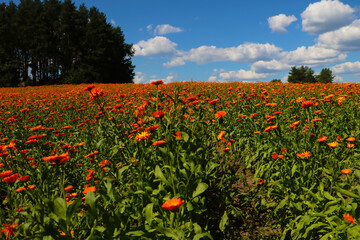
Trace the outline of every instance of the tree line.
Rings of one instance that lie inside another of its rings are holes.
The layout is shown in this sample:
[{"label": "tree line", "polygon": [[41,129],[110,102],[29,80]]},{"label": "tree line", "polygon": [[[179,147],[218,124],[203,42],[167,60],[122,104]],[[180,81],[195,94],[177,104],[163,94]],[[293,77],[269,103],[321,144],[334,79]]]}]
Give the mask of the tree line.
[{"label": "tree line", "polygon": [[[335,77],[332,72],[331,69],[327,68],[323,68],[319,74],[314,76],[314,72],[310,67],[306,66],[302,66],[298,68],[295,66],[293,66],[290,71],[288,77],[288,82],[291,83],[332,83]],[[274,79],[270,82],[281,82],[281,80],[279,79]]]},{"label": "tree line", "polygon": [[132,44],[126,44],[122,30],[107,23],[105,14],[101,12],[95,7],[87,9],[83,3],[77,8],[71,0],[43,0],[21,0],[18,6],[12,2],[8,4],[0,3],[0,86],[39,85],[49,84],[105,82],[110,83],[133,83],[134,69],[131,58],[134,54]]}]

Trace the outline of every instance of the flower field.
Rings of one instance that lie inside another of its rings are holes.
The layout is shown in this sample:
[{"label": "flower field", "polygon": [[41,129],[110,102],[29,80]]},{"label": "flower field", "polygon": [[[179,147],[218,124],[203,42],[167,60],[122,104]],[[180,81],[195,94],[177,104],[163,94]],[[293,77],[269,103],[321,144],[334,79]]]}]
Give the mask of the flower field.
[{"label": "flower field", "polygon": [[0,89],[0,239],[241,239],[360,239],[360,228],[358,222],[360,218],[360,84],[287,84],[265,83],[198,83],[192,82],[164,84],[160,80],[149,84],[116,84],[70,85]]}]

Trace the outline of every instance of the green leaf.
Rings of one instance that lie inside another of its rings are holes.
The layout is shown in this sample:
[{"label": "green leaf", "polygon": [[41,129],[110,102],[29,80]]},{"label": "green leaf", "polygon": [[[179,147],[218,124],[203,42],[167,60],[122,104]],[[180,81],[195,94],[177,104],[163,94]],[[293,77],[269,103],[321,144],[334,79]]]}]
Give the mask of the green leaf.
[{"label": "green leaf", "polygon": [[153,208],[153,203],[149,203],[145,208],[145,216],[146,220],[150,225],[154,217]]},{"label": "green leaf", "polygon": [[184,141],[184,142],[188,142],[189,138],[189,135],[185,132],[181,132],[182,138]]},{"label": "green leaf", "polygon": [[56,198],[54,201],[54,212],[59,219],[61,219],[65,220],[66,218],[66,211],[67,211],[66,207],[66,203],[65,199],[61,198]]},{"label": "green leaf", "polygon": [[287,197],[283,199],[274,210],[274,212],[276,215],[278,211],[283,208],[288,200],[288,197]]},{"label": "green leaf", "polygon": [[165,177],[161,169],[158,165],[156,165],[155,170],[155,174],[156,178],[160,179],[162,182],[168,185],[170,185],[168,181]]},{"label": "green leaf", "polygon": [[89,208],[91,214],[95,219],[97,216],[97,214],[95,205],[96,197],[94,192],[90,191],[86,194],[85,199],[85,201]]},{"label": "green leaf", "polygon": [[82,199],[80,198],[76,200],[71,204],[69,205],[68,206],[66,213],[66,221],[68,225],[71,225],[71,219],[74,214],[77,214],[78,211],[77,211],[80,206],[82,202]]},{"label": "green leaf", "polygon": [[325,192],[324,192],[324,197],[329,200],[334,200],[337,199],[329,194],[331,193]]},{"label": "green leaf", "polygon": [[360,196],[354,193],[344,189],[337,187],[335,187],[335,190],[340,193],[344,195],[345,195],[356,198],[360,198]]},{"label": "green leaf", "polygon": [[213,240],[212,235],[211,237],[210,233],[206,232],[207,233],[199,233],[194,236],[193,240],[198,240],[202,239],[206,237],[209,239]]},{"label": "green leaf", "polygon": [[291,171],[291,176],[293,177],[297,169],[297,165],[295,164],[294,164]]},{"label": "green leaf", "polygon": [[219,226],[220,229],[224,234],[225,230],[226,225],[228,225],[228,216],[226,211],[225,211],[221,219]]},{"label": "green leaf", "polygon": [[200,182],[197,186],[195,190],[192,195],[192,198],[194,198],[198,196],[204,192],[208,187],[209,186],[205,183]]}]

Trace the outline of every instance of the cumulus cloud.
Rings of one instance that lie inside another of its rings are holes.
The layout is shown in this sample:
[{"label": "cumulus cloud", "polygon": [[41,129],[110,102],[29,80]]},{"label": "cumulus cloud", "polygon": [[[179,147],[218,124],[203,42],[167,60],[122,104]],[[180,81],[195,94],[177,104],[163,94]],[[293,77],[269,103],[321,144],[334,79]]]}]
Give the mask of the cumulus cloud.
[{"label": "cumulus cloud", "polygon": [[141,83],[145,83],[146,81],[146,74],[141,72],[135,72],[134,81],[134,83],[138,84]]},{"label": "cumulus cloud", "polygon": [[352,8],[348,5],[341,2],[337,0],[321,0],[323,1],[313,3],[309,5],[301,15],[302,19],[302,30],[310,34],[319,34],[335,30],[346,25],[350,24],[356,17],[354,13],[355,9]]},{"label": "cumulus cloud", "polygon": [[293,22],[297,20],[297,19],[294,15],[288,16],[287,16],[284,14],[281,14],[271,17],[268,18],[268,22],[269,26],[272,30],[272,32],[280,33],[284,33],[287,32],[286,27],[290,25]]},{"label": "cumulus cloud", "polygon": [[149,39],[146,41],[143,40],[134,45],[133,47],[135,51],[135,56],[148,56],[163,55],[167,56],[175,54],[176,50],[177,44],[171,41],[167,38],[162,36],[156,36],[156,37]]},{"label": "cumulus cloud", "polygon": [[333,63],[345,60],[347,55],[339,52],[339,51],[333,49],[329,49],[315,46],[310,46],[308,47],[302,46],[293,51],[286,51],[281,53],[280,62],[287,63],[293,65],[308,65],[314,67],[321,66],[326,64]]},{"label": "cumulus cloud", "polygon": [[157,25],[154,30],[154,34],[157,35],[163,35],[171,33],[182,32],[183,30],[183,29],[169,25],[170,24],[164,24],[160,25]]},{"label": "cumulus cloud", "polygon": [[143,83],[141,84],[150,83],[161,79],[164,83],[168,83],[176,81],[178,81],[179,77],[177,73],[174,73],[172,72],[167,76],[163,78],[157,78],[156,74],[149,77],[148,77],[146,73],[140,72],[135,72],[134,83],[138,84]]},{"label": "cumulus cloud", "polygon": [[356,61],[358,62],[348,62],[336,65],[332,67],[331,68],[334,74],[360,74],[360,61]]},{"label": "cumulus cloud", "polygon": [[223,69],[218,70],[214,68],[213,74],[208,79],[208,81],[214,82],[216,81],[223,82],[247,80],[254,80],[263,79],[268,77],[268,74],[261,73],[257,73],[251,70],[248,71],[241,69],[237,71],[227,71]]},{"label": "cumulus cloud", "polygon": [[271,73],[288,70],[292,67],[289,64],[281,62],[277,60],[265,61],[260,60],[252,64],[251,69],[252,71],[260,73]]},{"label": "cumulus cloud", "polygon": [[346,51],[353,51],[360,50],[360,20],[354,20],[350,25],[346,26],[334,31],[322,34],[318,37],[318,41],[317,45],[321,47],[323,47],[341,50]]},{"label": "cumulus cloud", "polygon": [[197,48],[194,48],[187,52],[178,52],[178,56],[170,60],[170,62],[164,63],[164,66],[170,67],[184,65],[186,61],[195,62],[199,64],[205,64],[213,62],[229,61],[238,62],[251,62],[259,60],[270,60],[278,54],[282,50],[274,45],[268,44],[246,43],[240,45],[236,47],[222,48],[218,48],[215,46],[201,46]]}]

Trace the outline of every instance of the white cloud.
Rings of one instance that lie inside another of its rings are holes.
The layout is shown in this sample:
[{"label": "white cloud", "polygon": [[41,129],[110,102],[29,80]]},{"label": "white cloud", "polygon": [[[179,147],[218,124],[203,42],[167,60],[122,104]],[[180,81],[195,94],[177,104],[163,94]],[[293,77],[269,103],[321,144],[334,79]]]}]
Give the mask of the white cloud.
[{"label": "white cloud", "polygon": [[113,19],[110,20],[110,21],[113,26],[116,26],[116,21]]},{"label": "white cloud", "polygon": [[140,72],[136,72],[135,75],[134,79],[134,83],[139,84],[141,83],[145,84],[146,83],[150,83],[154,81],[161,80],[165,83],[169,83],[171,82],[178,81],[179,77],[177,73],[175,73],[171,72],[169,75],[164,78],[159,78],[155,75],[148,77],[146,73]]},{"label": "white cloud", "polygon": [[194,48],[187,52],[178,52],[178,56],[174,58],[169,62],[165,63],[164,66],[171,67],[175,66],[184,65],[186,61],[195,62],[199,64],[205,64],[213,62],[229,61],[238,62],[251,62],[259,60],[269,60],[273,58],[282,50],[274,45],[268,44],[246,43],[240,45],[236,47],[222,48],[218,48],[215,46],[201,46],[197,48]]},{"label": "white cloud", "polygon": [[346,51],[353,51],[360,50],[360,19],[353,21],[350,25],[343,27],[335,31],[329,32],[322,34],[319,36],[317,45],[321,47],[323,47],[341,50]]},{"label": "white cloud", "polygon": [[149,24],[151,25],[146,26],[147,31],[151,31],[152,30],[153,24]]},{"label": "white cloud", "polygon": [[268,77],[268,74],[261,73],[257,73],[253,71],[252,70],[248,71],[241,69],[237,71],[227,71],[223,69],[218,70],[214,69],[212,76],[208,77],[208,81],[215,82],[215,81],[224,82],[234,81],[245,80],[254,80],[263,79]]},{"label": "white cloud", "polygon": [[322,66],[326,64],[342,61],[346,59],[346,54],[343,54],[336,50],[332,49],[323,48],[315,46],[310,46],[308,47],[302,46],[293,51],[283,52],[281,54],[280,62],[287,63],[291,65],[308,65],[313,67]]},{"label": "white cloud", "polygon": [[357,17],[354,14],[355,10],[348,5],[341,2],[337,0],[321,0],[323,1],[313,3],[308,6],[305,11],[301,14],[303,31],[307,32],[310,34],[320,34],[325,32],[332,31],[349,24]]},{"label": "white cloud", "polygon": [[138,84],[141,83],[145,83],[146,81],[146,74],[141,72],[135,72],[134,81],[134,83]]},{"label": "white cloud", "polygon": [[290,25],[293,22],[297,20],[297,19],[294,15],[288,16],[287,16],[284,14],[281,14],[271,17],[268,18],[268,22],[269,26],[272,30],[272,32],[281,33],[285,33],[286,31],[286,27]]},{"label": "white cloud", "polygon": [[344,79],[340,76],[335,76],[334,80],[332,81],[338,83],[343,83],[344,81]]},{"label": "white cloud", "polygon": [[172,26],[168,24],[164,24],[160,25],[157,25],[154,30],[154,34],[157,35],[163,35],[171,33],[181,32],[184,31],[180,28]]},{"label": "white cloud", "polygon": [[156,36],[156,37],[149,39],[146,41],[143,40],[134,45],[133,47],[135,51],[135,56],[146,56],[165,55],[171,55],[175,54],[176,50],[177,44],[169,40],[168,38],[160,36]]},{"label": "white cloud", "polygon": [[358,62],[348,62],[336,65],[332,67],[331,68],[334,74],[359,74],[360,72],[360,61],[356,61]]},{"label": "white cloud", "polygon": [[289,64],[278,61],[279,60],[264,61],[260,60],[262,61],[258,61],[252,64],[251,69],[252,71],[260,73],[270,73],[288,70],[292,67]]}]

